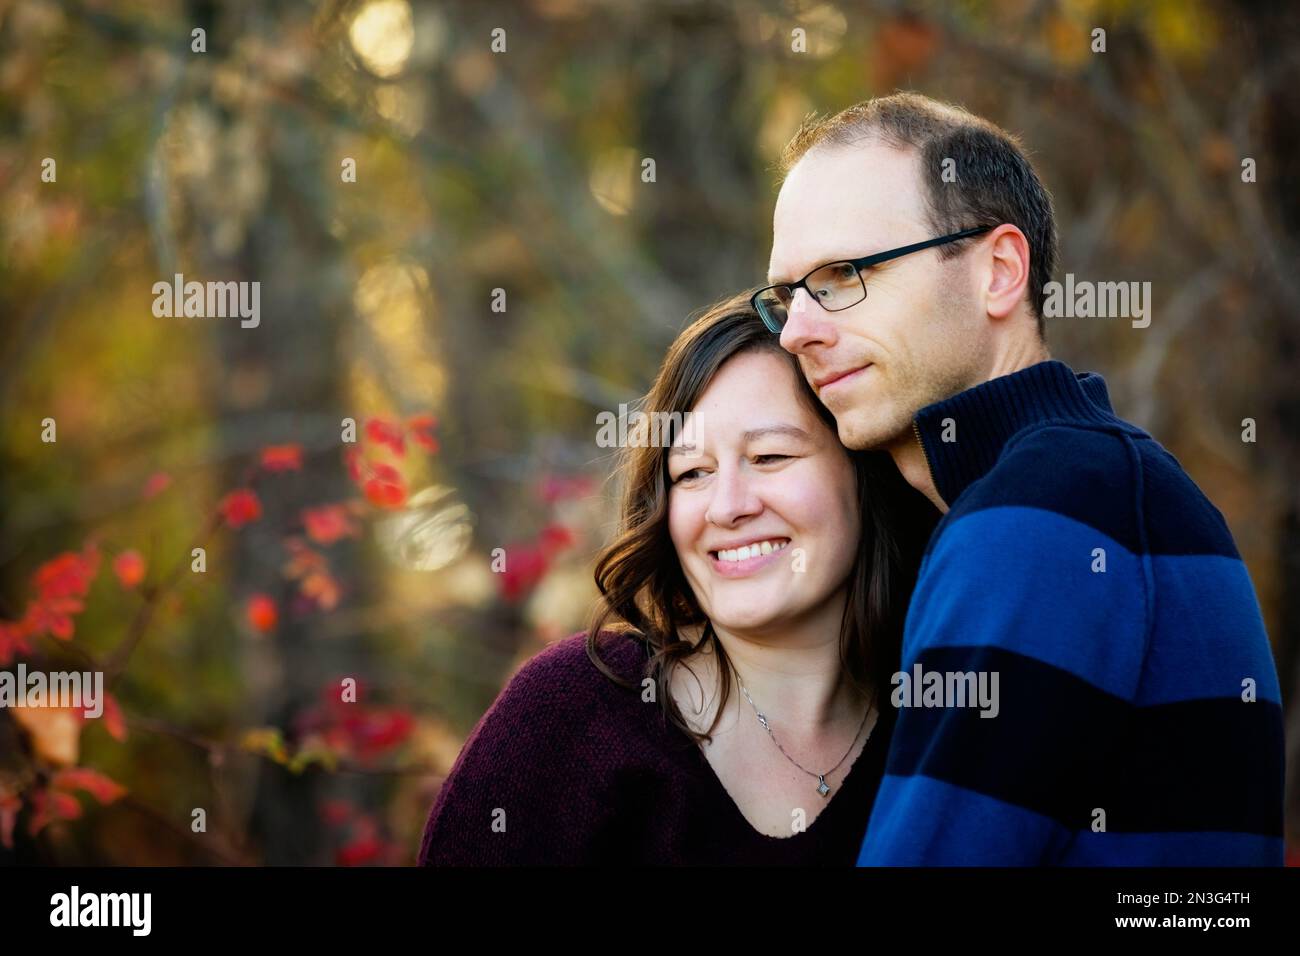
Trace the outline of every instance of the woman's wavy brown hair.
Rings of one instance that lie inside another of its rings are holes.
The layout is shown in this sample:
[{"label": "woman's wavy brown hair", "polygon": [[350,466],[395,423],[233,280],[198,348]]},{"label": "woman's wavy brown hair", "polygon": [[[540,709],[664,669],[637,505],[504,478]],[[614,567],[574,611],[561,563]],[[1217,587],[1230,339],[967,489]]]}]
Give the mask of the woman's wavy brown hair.
[{"label": "woman's wavy brown hair", "polygon": [[[669,534],[667,453],[676,435],[670,434],[657,441],[622,448],[615,477],[622,480],[619,530],[614,540],[598,556],[594,577],[601,596],[586,635],[587,654],[603,674],[629,689],[635,685],[611,671],[596,651],[601,632],[628,632],[649,644],[647,675],[653,678],[665,717],[697,741],[710,739],[729,697],[733,668],[686,580]],[[850,577],[840,637],[840,662],[855,685],[872,699],[898,668],[903,621],[920,558],[938,514],[925,498],[905,483],[888,455],[882,452],[848,452],[856,473],[863,529]],[[686,328],[672,344],[656,379],[640,406],[653,422],[682,423],[725,362],[741,353],[768,352],[786,359],[802,399],[835,434],[837,423],[806,383],[796,358],[784,350],[750,305],[751,290],[717,302]],[[694,731],[682,716],[669,690],[673,669],[682,664],[693,674],[687,659],[710,646],[718,656],[721,700],[712,724],[703,735]],[[681,637],[680,629],[704,625],[698,646]]]}]

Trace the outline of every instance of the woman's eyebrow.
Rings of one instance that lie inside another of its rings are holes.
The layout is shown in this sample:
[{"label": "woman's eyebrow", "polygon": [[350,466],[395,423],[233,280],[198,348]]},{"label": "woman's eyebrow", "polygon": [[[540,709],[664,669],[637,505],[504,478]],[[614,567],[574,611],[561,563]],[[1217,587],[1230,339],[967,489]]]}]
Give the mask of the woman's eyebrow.
[{"label": "woman's eyebrow", "polygon": [[807,441],[811,439],[811,435],[806,431],[798,426],[787,424],[771,425],[745,431],[742,436],[743,440],[748,443],[769,435],[778,435]]},{"label": "woman's eyebrow", "polygon": [[[767,436],[776,435],[804,441],[812,441],[812,435],[804,429],[792,424],[774,424],[747,430],[741,434],[743,443],[750,443]],[[677,444],[670,447],[667,455],[671,458],[677,455],[696,456],[700,453],[698,447],[692,444]]]}]

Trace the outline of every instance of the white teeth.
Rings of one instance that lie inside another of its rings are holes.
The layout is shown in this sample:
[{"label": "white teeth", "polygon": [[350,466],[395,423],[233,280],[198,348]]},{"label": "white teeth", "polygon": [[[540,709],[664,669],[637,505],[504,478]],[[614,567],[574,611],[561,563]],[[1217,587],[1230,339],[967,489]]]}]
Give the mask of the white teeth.
[{"label": "white teeth", "polygon": [[785,540],[779,541],[766,540],[734,549],[728,549],[717,552],[718,559],[725,562],[736,562],[782,550],[789,542]]}]

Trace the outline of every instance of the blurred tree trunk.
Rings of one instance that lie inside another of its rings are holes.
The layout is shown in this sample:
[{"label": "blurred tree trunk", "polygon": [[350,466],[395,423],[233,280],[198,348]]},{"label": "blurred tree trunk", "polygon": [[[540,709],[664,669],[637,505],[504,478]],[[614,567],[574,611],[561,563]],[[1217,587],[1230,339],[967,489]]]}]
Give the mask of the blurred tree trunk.
[{"label": "blurred tree trunk", "polygon": [[[349,302],[333,301],[328,277],[338,266],[342,253],[305,204],[298,202],[288,157],[269,155],[267,201],[251,224],[237,259],[240,280],[261,281],[261,322],[257,328],[242,328],[239,322],[221,320],[217,337],[224,378],[219,392],[219,420],[266,423],[222,429],[223,457],[232,463],[228,486],[236,487],[263,445],[303,442],[303,471],[264,475],[256,485],[264,516],[231,536],[226,575],[232,608],[240,612],[251,593],[267,592],[280,608],[278,624],[265,643],[248,646],[242,664],[248,706],[240,725],[282,728],[291,741],[295,719],[306,709],[320,706],[323,690],[344,675],[365,679],[350,663],[362,656],[355,645],[340,641],[321,642],[313,633],[319,611],[302,608],[294,584],[281,574],[287,556],[281,540],[295,528],[301,507],[355,497],[342,463],[339,423],[344,416],[360,417],[337,390],[350,380],[338,341],[351,312]],[[260,764],[247,832],[267,866],[331,863],[321,853],[330,843],[317,811],[328,779],[317,771],[295,775],[268,760]],[[367,594],[354,548],[339,546],[329,549],[330,571],[355,595]],[[277,140],[292,143],[292,160],[328,152],[291,116],[279,118]],[[314,181],[329,183],[333,177],[325,173]],[[337,786],[350,786],[345,776]]]}]

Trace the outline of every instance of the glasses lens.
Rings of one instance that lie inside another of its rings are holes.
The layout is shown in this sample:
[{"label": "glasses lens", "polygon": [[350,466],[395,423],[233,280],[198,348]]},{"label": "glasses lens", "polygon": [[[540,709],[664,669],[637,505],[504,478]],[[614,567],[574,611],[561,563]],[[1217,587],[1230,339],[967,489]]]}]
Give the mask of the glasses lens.
[{"label": "glasses lens", "polygon": [[827,311],[836,311],[850,307],[865,299],[865,286],[856,267],[851,262],[837,262],[821,267],[808,277],[806,284],[821,306]]},{"label": "glasses lens", "polygon": [[789,289],[783,286],[767,289],[757,295],[755,302],[758,310],[765,324],[771,331],[779,333],[784,327],[788,313],[787,307],[790,300]]}]

